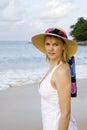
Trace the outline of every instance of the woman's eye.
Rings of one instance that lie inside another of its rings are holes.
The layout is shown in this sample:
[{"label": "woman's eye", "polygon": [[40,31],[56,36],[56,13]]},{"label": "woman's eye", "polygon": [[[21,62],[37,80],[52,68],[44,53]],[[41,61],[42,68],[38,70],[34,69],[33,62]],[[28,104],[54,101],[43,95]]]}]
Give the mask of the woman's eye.
[{"label": "woman's eye", "polygon": [[55,42],[54,46],[58,46],[57,42],[56,44]]},{"label": "woman's eye", "polygon": [[50,43],[45,43],[46,46],[50,45],[48,44]]},{"label": "woman's eye", "polygon": [[[45,46],[50,46],[50,43],[45,43]],[[58,46],[58,43],[55,43],[51,46]]]}]

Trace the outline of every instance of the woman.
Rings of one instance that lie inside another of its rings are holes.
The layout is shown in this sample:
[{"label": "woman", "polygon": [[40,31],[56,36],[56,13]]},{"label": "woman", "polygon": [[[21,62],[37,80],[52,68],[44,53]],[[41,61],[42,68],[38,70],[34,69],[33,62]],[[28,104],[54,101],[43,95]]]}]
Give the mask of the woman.
[{"label": "woman", "polygon": [[77,50],[77,44],[73,41],[68,39],[66,34],[64,30],[59,28],[48,28],[44,34],[39,34],[32,37],[32,42],[36,48],[37,48],[42,52],[46,54],[46,58],[49,60],[50,66],[48,71],[40,83],[39,92],[41,96],[41,110],[42,114],[43,130],[77,130],[76,124],[74,119],[71,115],[71,79],[69,66],[67,62],[67,59],[75,54]]}]

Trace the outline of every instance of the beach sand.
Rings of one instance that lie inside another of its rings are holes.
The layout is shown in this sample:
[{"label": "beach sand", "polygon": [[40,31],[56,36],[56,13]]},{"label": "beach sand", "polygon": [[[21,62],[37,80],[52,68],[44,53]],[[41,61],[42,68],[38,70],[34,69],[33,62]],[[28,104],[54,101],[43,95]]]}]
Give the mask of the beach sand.
[{"label": "beach sand", "polygon": [[[0,130],[42,130],[41,114],[40,107],[40,95],[39,95],[37,87],[38,87],[38,83],[34,84],[32,84],[24,86],[19,87],[9,88],[5,90],[0,91]],[[78,94],[77,98],[72,98],[72,112],[77,122],[78,130],[87,130],[87,116],[86,112],[87,106],[87,97],[86,95],[87,91],[87,86],[86,88],[87,83],[87,79],[79,79],[78,81],[77,79],[78,90]]]}]

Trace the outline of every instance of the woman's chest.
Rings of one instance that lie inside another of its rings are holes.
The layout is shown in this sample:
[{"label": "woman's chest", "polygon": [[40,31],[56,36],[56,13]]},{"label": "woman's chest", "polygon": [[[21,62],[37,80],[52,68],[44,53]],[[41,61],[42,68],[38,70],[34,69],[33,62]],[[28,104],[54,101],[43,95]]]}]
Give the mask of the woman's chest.
[{"label": "woman's chest", "polygon": [[52,84],[51,83],[50,77],[49,76],[46,78],[40,83],[39,92],[41,96],[46,98],[47,97],[54,97],[52,96],[57,94],[57,90],[53,88]]}]

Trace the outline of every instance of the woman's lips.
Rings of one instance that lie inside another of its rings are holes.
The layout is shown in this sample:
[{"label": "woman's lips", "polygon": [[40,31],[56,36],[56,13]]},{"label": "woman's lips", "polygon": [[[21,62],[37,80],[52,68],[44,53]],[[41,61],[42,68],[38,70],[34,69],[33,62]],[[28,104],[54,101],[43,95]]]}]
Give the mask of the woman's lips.
[{"label": "woman's lips", "polygon": [[49,52],[48,55],[54,55],[56,53]]}]

